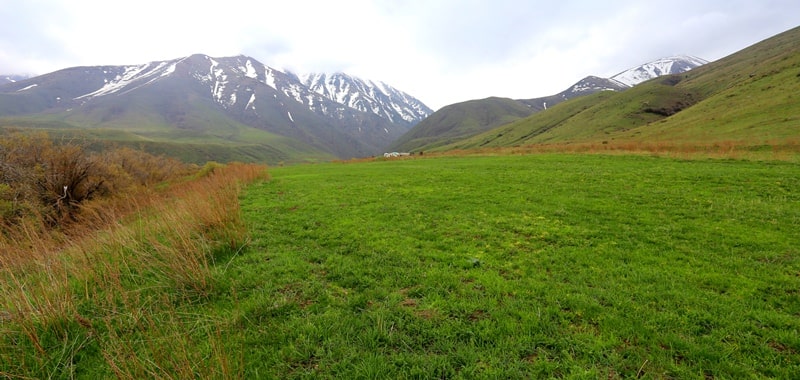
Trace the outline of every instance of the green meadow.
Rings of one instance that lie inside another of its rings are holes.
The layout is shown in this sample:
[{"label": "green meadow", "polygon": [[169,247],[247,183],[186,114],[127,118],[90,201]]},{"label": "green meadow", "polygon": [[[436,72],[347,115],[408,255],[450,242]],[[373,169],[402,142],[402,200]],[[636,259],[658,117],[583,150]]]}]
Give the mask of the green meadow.
[{"label": "green meadow", "polygon": [[89,243],[58,256],[0,257],[0,378],[333,378],[356,379],[415,378],[603,378],[686,379],[797,378],[800,368],[800,166],[794,162],[705,159],[684,160],[640,155],[555,154],[433,157],[349,163],[310,164],[269,168],[269,178],[257,176],[256,169],[233,168],[249,179],[234,187],[229,180],[194,184],[152,211],[144,211]]},{"label": "green meadow", "polygon": [[232,309],[234,346],[241,348],[245,376],[369,378],[792,378],[800,372],[800,166],[790,163],[713,160],[682,161],[651,156],[549,155],[444,158],[296,166],[270,169],[272,180],[249,187],[241,199],[243,216],[252,234],[249,246],[226,266],[224,286],[235,291],[236,304],[214,310]]}]

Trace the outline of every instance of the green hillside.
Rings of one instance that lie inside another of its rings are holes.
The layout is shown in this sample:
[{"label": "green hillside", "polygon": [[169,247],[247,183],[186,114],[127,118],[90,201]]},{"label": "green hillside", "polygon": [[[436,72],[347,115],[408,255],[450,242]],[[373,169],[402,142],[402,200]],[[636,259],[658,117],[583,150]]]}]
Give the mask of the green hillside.
[{"label": "green hillside", "polygon": [[796,97],[800,90],[800,28],[795,28],[717,61],[683,74],[661,77],[641,84],[627,91],[616,93],[603,93],[563,103],[508,125],[497,128],[474,137],[437,148],[443,150],[553,143],[628,141],[641,142],[667,141],[674,142],[707,143],[736,140],[756,145],[771,141],[800,138],[800,103]]},{"label": "green hillside", "polygon": [[436,112],[418,124],[391,145],[389,150],[404,151],[414,151],[426,150],[448,144],[530,115],[532,111],[529,107],[515,100],[506,98],[491,97],[486,99],[468,101],[447,106]]},{"label": "green hillside", "polygon": [[281,162],[305,162],[335,159],[333,156],[296,140],[238,124],[215,124],[221,127],[206,131],[170,128],[162,124],[143,122],[148,116],[140,114],[136,118],[141,118],[142,123],[125,129],[98,127],[93,128],[81,127],[55,118],[39,117],[15,118],[0,118],[0,134],[28,130],[44,131],[54,139],[80,140],[86,142],[92,150],[100,150],[110,146],[129,147],[142,150],[152,154],[174,157],[186,162],[201,164],[208,161],[231,162],[256,162],[274,164]]}]

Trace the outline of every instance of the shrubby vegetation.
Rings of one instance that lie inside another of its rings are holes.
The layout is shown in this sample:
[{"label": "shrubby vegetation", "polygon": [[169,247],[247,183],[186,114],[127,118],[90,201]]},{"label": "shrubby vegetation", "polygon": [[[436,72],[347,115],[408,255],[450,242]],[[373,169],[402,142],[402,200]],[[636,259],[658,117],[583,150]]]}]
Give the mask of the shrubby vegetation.
[{"label": "shrubby vegetation", "polygon": [[[65,233],[108,221],[110,215],[117,215],[118,209],[125,206],[135,194],[151,190],[154,185],[188,175],[196,168],[171,158],[155,156],[129,148],[120,148],[100,153],[88,151],[83,143],[77,140],[54,141],[43,133],[13,133],[0,138],[0,220],[6,240],[19,238],[18,234],[30,234],[32,229],[38,234],[54,231]],[[127,200],[116,202],[115,207],[109,207],[112,200]]]},{"label": "shrubby vegetation", "polygon": [[[247,241],[247,232],[240,220],[238,198],[242,184],[267,177],[265,167],[259,165],[210,163],[201,168],[127,149],[92,154],[76,142],[52,142],[42,135],[15,135],[2,139],[4,212],[0,246],[0,378],[233,378],[230,353],[222,350],[219,334],[224,325],[196,314],[197,304],[228,288],[220,285],[214,263],[237,256]],[[57,193],[68,182],[67,196]],[[194,321],[190,315],[200,316],[203,321]]]}]

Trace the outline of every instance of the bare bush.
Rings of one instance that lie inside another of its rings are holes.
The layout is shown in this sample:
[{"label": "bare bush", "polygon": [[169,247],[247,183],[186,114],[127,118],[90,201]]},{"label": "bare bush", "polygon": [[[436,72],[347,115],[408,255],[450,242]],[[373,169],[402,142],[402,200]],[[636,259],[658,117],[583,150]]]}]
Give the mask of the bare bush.
[{"label": "bare bush", "polygon": [[173,159],[155,156],[128,148],[124,148],[100,153],[90,153],[80,141],[53,141],[44,133],[15,133],[0,138],[0,225],[11,226],[20,225],[23,219],[36,219],[46,227],[64,226],[79,221],[82,210],[88,210],[90,201],[118,197],[127,197],[143,188],[188,174],[190,167]]}]

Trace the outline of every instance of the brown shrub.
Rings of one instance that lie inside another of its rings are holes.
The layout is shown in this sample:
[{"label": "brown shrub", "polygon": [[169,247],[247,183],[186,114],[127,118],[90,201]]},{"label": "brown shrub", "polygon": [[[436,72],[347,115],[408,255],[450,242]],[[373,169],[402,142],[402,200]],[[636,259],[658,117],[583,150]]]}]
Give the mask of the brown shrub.
[{"label": "brown shrub", "polygon": [[53,142],[45,133],[14,133],[0,138],[0,215],[0,224],[6,239],[19,239],[31,234],[40,235],[50,229],[79,229],[91,219],[94,223],[101,223],[114,216],[114,206],[108,200],[127,198],[144,191],[153,185],[189,174],[191,167],[173,159],[155,156],[128,148],[123,148],[101,153],[90,153],[82,142],[73,140]]}]

